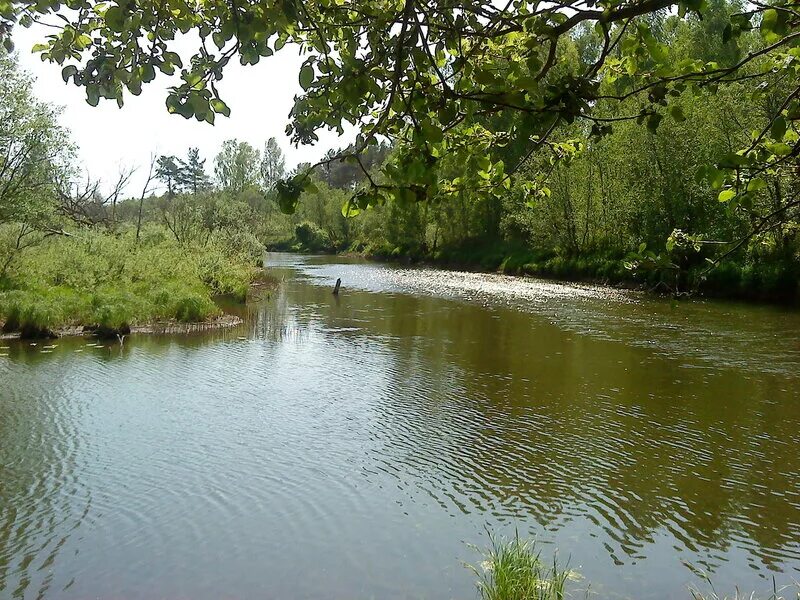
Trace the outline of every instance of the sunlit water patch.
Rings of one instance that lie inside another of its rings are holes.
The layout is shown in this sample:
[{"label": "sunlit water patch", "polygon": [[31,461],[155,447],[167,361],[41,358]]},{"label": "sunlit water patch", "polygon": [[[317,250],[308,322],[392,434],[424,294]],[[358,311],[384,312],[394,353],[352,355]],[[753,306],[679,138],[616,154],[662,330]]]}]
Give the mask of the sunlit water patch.
[{"label": "sunlit water patch", "polygon": [[705,366],[735,367],[789,373],[800,371],[800,315],[796,310],[700,300],[677,302],[656,300],[641,293],[602,286],[561,283],[532,278],[426,268],[411,268],[352,259],[348,262],[332,262],[324,257],[300,258],[271,253],[266,261],[275,267],[290,266],[315,284],[328,286],[341,277],[344,288],[384,293],[426,295],[480,305],[488,309],[509,308],[533,313],[569,332],[650,348],[657,353],[705,360]]}]

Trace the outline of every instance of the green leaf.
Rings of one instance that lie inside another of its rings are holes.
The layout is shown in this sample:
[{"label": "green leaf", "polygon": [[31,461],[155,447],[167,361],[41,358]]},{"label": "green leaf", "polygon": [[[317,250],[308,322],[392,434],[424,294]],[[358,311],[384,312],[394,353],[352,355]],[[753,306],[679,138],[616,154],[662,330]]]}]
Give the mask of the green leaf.
[{"label": "green leaf", "polygon": [[311,86],[314,80],[315,75],[313,67],[309,65],[305,65],[300,69],[299,80],[300,84],[303,90],[308,90]]},{"label": "green leaf", "polygon": [[746,156],[732,152],[727,154],[721,159],[720,163],[720,167],[725,168],[736,168],[736,167],[748,165],[750,161]]},{"label": "green leaf", "polygon": [[709,171],[709,167],[706,165],[701,165],[696,171],[694,179],[695,183],[699,184],[703,182],[708,177]]},{"label": "green leaf", "polygon": [[790,155],[792,151],[792,149],[788,144],[780,142],[781,143],[766,144],[767,149],[773,154],[777,156],[782,157]]},{"label": "green leaf", "polygon": [[78,49],[82,50],[86,48],[90,45],[92,41],[90,37],[85,34],[81,34],[76,38],[74,43]]},{"label": "green leaf", "polygon": [[787,125],[786,120],[780,115],[776,117],[771,126],[770,132],[773,139],[777,141],[782,142],[787,129]]},{"label": "green leaf", "polygon": [[210,104],[214,112],[221,114],[229,118],[231,112],[229,107],[227,106],[225,102],[219,99],[212,99]]},{"label": "green leaf", "polygon": [[357,216],[362,210],[354,203],[352,198],[349,198],[343,205],[341,210],[342,214],[345,218],[349,218]]},{"label": "green leaf", "polygon": [[677,122],[682,122],[686,120],[686,118],[683,112],[681,107],[677,105],[671,105],[669,109],[669,113],[672,118]]},{"label": "green leaf", "polygon": [[712,189],[721,189],[724,184],[725,178],[725,172],[721,170],[711,167],[709,171],[708,179]]},{"label": "green leaf", "polygon": [[78,70],[76,66],[72,65],[68,65],[62,69],[61,74],[63,80],[66,84],[70,78],[76,74]]},{"label": "green leaf", "polygon": [[758,191],[767,187],[766,181],[760,178],[752,178],[748,183],[746,189],[747,193]]},{"label": "green leaf", "polygon": [[736,196],[736,191],[731,189],[723,190],[718,196],[719,202],[728,202]]},{"label": "green leaf", "polygon": [[286,214],[294,214],[298,201],[303,189],[303,183],[307,180],[301,175],[297,175],[288,179],[283,179],[276,182],[275,187],[279,206],[282,212]]},{"label": "green leaf", "polygon": [[654,113],[649,116],[647,120],[646,127],[650,133],[655,134],[660,123],[663,118],[662,114]]},{"label": "green leaf", "polygon": [[147,83],[155,79],[155,70],[152,65],[148,63],[141,66],[140,69],[140,75],[143,82]]},{"label": "green leaf", "polygon": [[107,27],[115,32],[120,32],[124,29],[125,21],[125,15],[122,9],[118,6],[111,6],[106,12],[104,16]]},{"label": "green leaf", "polygon": [[86,88],[87,99],[87,103],[93,107],[98,105],[99,101],[99,91],[97,85],[88,85]]},{"label": "green leaf", "polygon": [[425,137],[426,141],[434,144],[439,143],[443,140],[443,133],[441,129],[429,121],[425,121],[422,126],[422,131]]},{"label": "green leaf", "polygon": [[723,31],[722,38],[723,44],[724,44],[731,40],[733,34],[733,30],[732,26],[729,22],[724,29]]},{"label": "green leaf", "polygon": [[486,69],[480,68],[476,70],[474,77],[475,81],[479,84],[488,86],[494,84],[496,80],[495,75],[490,71]]},{"label": "green leaf", "polygon": [[765,41],[769,43],[774,43],[781,39],[786,34],[787,30],[786,24],[787,18],[785,12],[772,9],[764,10],[760,26],[760,32]]}]

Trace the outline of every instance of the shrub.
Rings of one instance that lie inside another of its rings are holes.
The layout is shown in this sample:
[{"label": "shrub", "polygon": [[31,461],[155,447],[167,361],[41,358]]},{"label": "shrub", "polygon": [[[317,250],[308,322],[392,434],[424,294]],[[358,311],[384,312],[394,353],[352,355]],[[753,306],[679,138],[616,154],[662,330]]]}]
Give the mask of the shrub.
[{"label": "shrub", "polygon": [[305,221],[296,226],[295,231],[295,236],[303,248],[310,251],[319,251],[331,249],[331,241],[329,235],[313,222]]},{"label": "shrub", "polygon": [[174,315],[177,320],[181,322],[195,322],[204,320],[219,311],[218,307],[208,298],[197,294],[187,294],[178,299]]}]

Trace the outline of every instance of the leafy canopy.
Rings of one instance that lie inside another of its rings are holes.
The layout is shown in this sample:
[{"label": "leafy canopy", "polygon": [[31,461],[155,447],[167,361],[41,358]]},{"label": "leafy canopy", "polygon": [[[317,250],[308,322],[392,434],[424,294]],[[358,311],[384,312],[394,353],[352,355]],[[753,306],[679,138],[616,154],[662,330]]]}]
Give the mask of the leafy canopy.
[{"label": "leafy canopy", "polygon": [[[739,37],[757,30],[758,38],[734,65],[725,66],[691,57],[676,63],[651,29],[652,16],[669,11],[685,19],[703,17],[706,0],[566,0],[562,2],[457,0],[117,0],[108,3],[91,0],[0,0],[1,31],[8,32],[13,24],[47,21],[56,28],[36,49],[46,59],[63,65],[62,78],[86,89],[87,102],[95,106],[101,98],[115,99],[122,106],[126,93],[136,94],[159,73],[179,73],[181,83],[171,88],[165,104],[170,112],[209,123],[231,111],[217,87],[230,60],[252,65],[293,43],[307,56],[298,74],[303,93],[296,98],[287,131],[296,144],[314,143],[321,128],[342,131],[347,122],[361,131],[356,145],[343,158],[362,168],[368,184],[355,193],[344,210],[348,215],[390,199],[403,203],[457,194],[467,187],[490,192],[510,187],[510,177],[536,149],[550,149],[555,160],[570,159],[583,145],[574,141],[552,139],[561,124],[586,123],[586,134],[605,135],[614,121],[634,119],[654,132],[665,117],[679,121],[685,117],[674,99],[682,95],[712,93],[721,86],[748,79],[763,79],[760,93],[773,95],[777,86],[783,93],[766,128],[754,133],[751,144],[720,158],[703,173],[719,190],[720,202],[739,202],[763,187],[764,176],[792,166],[799,149],[795,124],[800,115],[798,77],[800,4],[795,0],[756,1],[731,17],[723,32],[723,43],[736,44]],[[602,40],[595,60],[579,73],[558,71],[560,41],[589,28]],[[388,139],[399,149],[377,178],[360,163],[364,149]],[[282,208],[292,212],[311,175],[306,170],[274,185]],[[497,149],[512,144],[525,147],[513,165],[497,159]],[[631,108],[630,114],[599,118],[596,108],[617,102]],[[465,177],[450,177],[440,167],[444,156],[464,168]],[[491,117],[510,112],[524,115],[524,120],[498,120]],[[199,40],[190,56],[181,51],[194,36]],[[548,194],[543,186],[533,194]]]},{"label": "leafy canopy", "polygon": [[69,141],[67,132],[57,124],[58,113],[34,97],[31,77],[19,69],[15,58],[0,51],[0,223],[37,220],[45,226],[53,216],[50,203],[57,194],[59,184],[70,175],[73,155],[73,148]]}]

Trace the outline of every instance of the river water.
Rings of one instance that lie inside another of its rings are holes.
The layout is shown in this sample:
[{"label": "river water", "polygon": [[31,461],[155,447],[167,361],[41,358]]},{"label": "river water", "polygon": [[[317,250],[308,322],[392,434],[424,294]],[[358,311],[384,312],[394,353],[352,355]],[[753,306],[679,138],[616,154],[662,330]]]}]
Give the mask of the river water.
[{"label": "river water", "polygon": [[[284,283],[267,301],[246,308],[246,324],[236,329],[181,336],[138,336],[119,344],[87,345],[87,339],[60,339],[56,348],[0,340],[0,598],[294,598],[476,598],[475,575],[463,565],[481,561],[472,545],[487,546],[490,532],[535,537],[544,558],[556,557],[581,575],[571,586],[601,598],[689,598],[689,585],[707,589],[697,572],[705,572],[721,593],[739,587],[764,592],[800,576],[800,313],[784,309],[712,302],[670,303],[627,292],[490,275],[407,268],[340,258],[269,254],[267,265]],[[330,293],[336,277],[344,281],[339,298]]]}]

